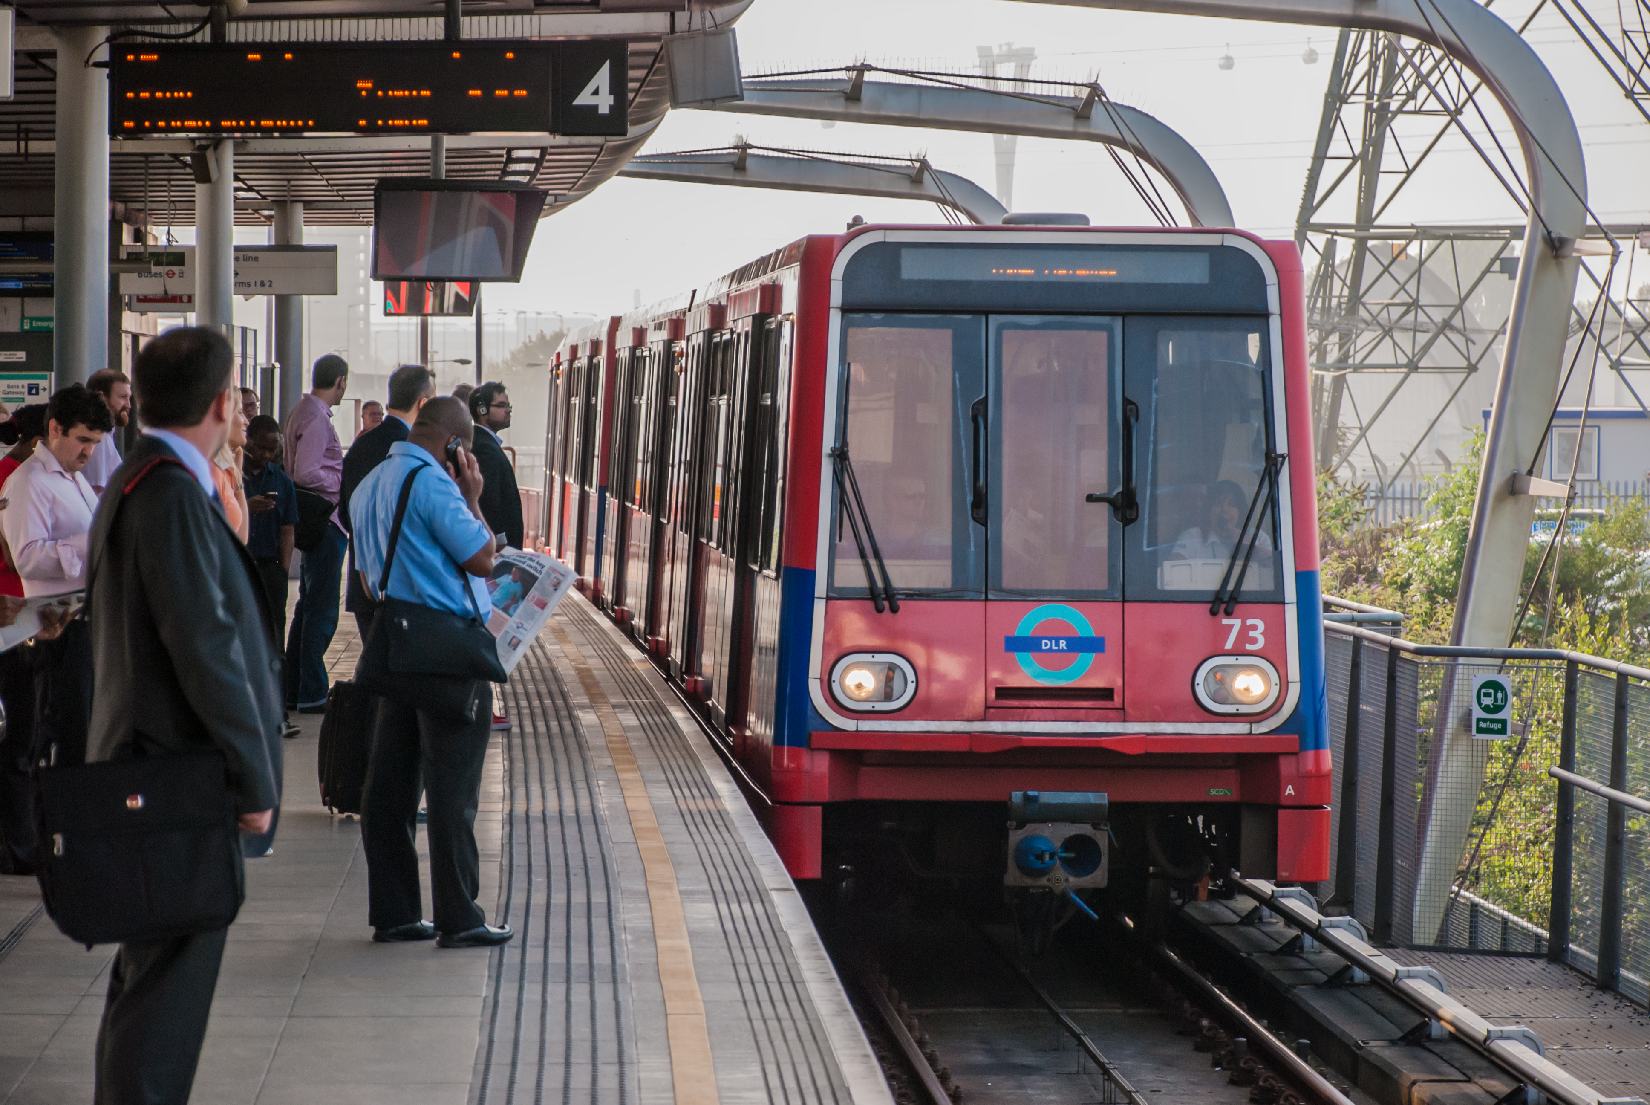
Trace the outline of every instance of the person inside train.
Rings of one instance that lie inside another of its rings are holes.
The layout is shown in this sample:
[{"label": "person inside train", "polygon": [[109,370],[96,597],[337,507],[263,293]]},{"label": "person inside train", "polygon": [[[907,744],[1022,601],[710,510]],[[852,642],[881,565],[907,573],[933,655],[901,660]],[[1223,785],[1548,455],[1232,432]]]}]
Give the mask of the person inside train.
[{"label": "person inside train", "polygon": [[[1238,540],[1250,503],[1250,497],[1232,480],[1221,480],[1214,484],[1209,494],[1207,523],[1203,526],[1189,528],[1180,535],[1165,558],[1169,560],[1203,560],[1224,561],[1229,559]],[[1262,523],[1251,562],[1252,570],[1270,572],[1272,543],[1266,529],[1270,528]],[[1251,521],[1250,534],[1254,532],[1254,525]],[[1247,540],[1242,551],[1247,553]]]}]

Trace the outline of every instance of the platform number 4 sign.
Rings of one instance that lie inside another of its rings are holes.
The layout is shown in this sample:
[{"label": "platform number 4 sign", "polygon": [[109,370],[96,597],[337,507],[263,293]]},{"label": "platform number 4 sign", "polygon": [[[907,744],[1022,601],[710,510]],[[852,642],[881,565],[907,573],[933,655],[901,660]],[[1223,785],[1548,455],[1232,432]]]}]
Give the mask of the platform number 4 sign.
[{"label": "platform number 4 sign", "polygon": [[1472,734],[1475,738],[1504,739],[1510,735],[1510,722],[1512,697],[1509,677],[1505,674],[1477,675],[1473,682],[1471,719]]},{"label": "platform number 4 sign", "polygon": [[559,72],[555,74],[557,118],[556,132],[566,135],[617,137],[628,134],[628,45],[621,40],[564,41],[561,45]]}]

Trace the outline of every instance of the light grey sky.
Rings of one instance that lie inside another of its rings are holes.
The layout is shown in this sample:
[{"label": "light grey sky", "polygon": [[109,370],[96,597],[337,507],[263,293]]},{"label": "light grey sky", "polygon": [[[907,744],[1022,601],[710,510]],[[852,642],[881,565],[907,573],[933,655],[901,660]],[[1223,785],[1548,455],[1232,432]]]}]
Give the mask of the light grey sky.
[{"label": "light grey sky", "polygon": [[[999,0],[758,0],[736,26],[745,74],[867,61],[931,69],[974,70],[977,45],[1011,43],[1038,51],[1032,75],[1077,80],[1098,77],[1114,99],[1158,116],[1206,155],[1230,196],[1239,226],[1267,235],[1290,236],[1322,105],[1335,36],[1324,28],[1094,10]],[[937,222],[941,215],[931,204],[616,179],[579,204],[540,224],[521,285],[488,287],[487,309],[611,313],[629,308],[635,288],[647,303],[688,289],[806,233],[837,232],[856,213],[871,221]],[[1650,131],[1566,25],[1549,8],[1526,33],[1564,90],[1587,148],[1592,205],[1607,221],[1650,221]],[[927,154],[934,164],[995,190],[991,136],[728,115],[705,111],[672,111],[644,149],[646,153],[726,145],[738,134],[762,145],[855,153]],[[1082,211],[1097,224],[1146,225],[1151,218],[1101,148],[1086,144],[1020,139],[1013,205],[1020,210]],[[1393,212],[1398,222],[1522,222],[1522,216],[1463,141],[1452,136]],[[1494,102],[1485,96],[1486,113],[1516,158],[1517,144]],[[1494,9],[1512,22],[1521,21],[1533,0],[1504,0]],[[1615,20],[1614,5],[1594,4],[1596,18]],[[1315,66],[1301,61],[1310,41],[1320,56]],[[1650,278],[1650,258],[1643,258],[1635,282]],[[1222,71],[1216,61],[1229,50],[1236,64]]]}]

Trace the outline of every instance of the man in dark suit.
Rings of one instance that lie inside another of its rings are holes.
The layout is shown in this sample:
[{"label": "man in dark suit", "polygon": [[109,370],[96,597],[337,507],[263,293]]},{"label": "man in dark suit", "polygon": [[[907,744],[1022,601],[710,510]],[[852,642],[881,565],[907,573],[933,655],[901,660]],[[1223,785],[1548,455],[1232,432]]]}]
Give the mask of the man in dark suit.
[{"label": "man in dark suit", "polygon": [[520,549],[525,538],[521,502],[513,465],[503,449],[499,434],[511,425],[512,405],[503,383],[491,382],[478,386],[469,396],[469,409],[476,427],[473,433],[473,454],[480,465],[485,482],[480,506],[485,520],[495,533],[504,533],[509,547]]},{"label": "man in dark suit", "polygon": [[[393,443],[408,440],[410,428],[424,405],[435,393],[435,375],[422,365],[408,364],[400,366],[391,376],[389,387],[389,407],[383,421],[376,427],[364,433],[354,441],[343,461],[340,517],[347,531],[353,533],[349,512],[350,497],[361,481],[387,457]],[[355,616],[362,639],[366,637],[376,605],[363,587],[356,571],[352,541],[347,579],[346,609]]]},{"label": "man in dark suit", "polygon": [[[268,832],[279,800],[282,660],[255,564],[225,520],[207,461],[225,445],[240,397],[232,382],[232,350],[220,333],[181,327],[152,340],[138,355],[133,373],[139,417],[147,432],[131,450],[99,504],[90,535],[88,586],[96,689],[88,738],[88,759],[93,762],[214,749],[223,754],[240,827],[248,833]],[[225,945],[226,931],[124,942],[114,960],[96,1050],[96,1105],[155,1105],[189,1100]]]},{"label": "man in dark suit", "polygon": [[[503,449],[498,433],[511,425],[512,405],[503,383],[489,382],[475,388],[467,400],[474,423],[472,453],[479,465],[485,481],[480,501],[480,508],[484,519],[495,534],[502,534],[508,547],[521,549],[524,538],[523,514],[513,465]],[[512,726],[500,695],[495,695],[491,728],[495,731],[507,731]]]}]

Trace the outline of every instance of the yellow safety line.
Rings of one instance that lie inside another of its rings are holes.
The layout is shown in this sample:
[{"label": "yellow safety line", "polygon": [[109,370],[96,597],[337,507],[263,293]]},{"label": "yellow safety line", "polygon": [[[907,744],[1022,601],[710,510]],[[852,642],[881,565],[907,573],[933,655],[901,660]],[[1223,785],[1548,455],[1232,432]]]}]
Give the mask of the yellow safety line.
[{"label": "yellow safety line", "polygon": [[669,856],[629,738],[593,671],[562,626],[552,624],[553,631],[597,714],[619,782],[634,834],[643,861],[665,1009],[675,1100],[680,1105],[720,1105],[702,996],[696,976],[686,921],[673,864]]}]

